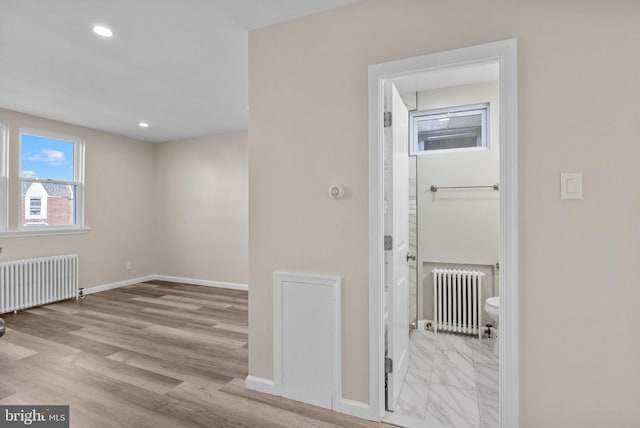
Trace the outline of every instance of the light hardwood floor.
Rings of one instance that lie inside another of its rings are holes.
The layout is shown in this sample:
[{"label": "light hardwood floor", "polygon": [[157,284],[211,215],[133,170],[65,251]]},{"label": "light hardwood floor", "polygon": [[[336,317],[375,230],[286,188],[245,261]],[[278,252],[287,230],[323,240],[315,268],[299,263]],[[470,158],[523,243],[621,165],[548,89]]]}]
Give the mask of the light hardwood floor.
[{"label": "light hardwood floor", "polygon": [[2,316],[6,322],[7,333],[0,341],[0,405],[70,404],[70,426],[81,428],[140,427],[379,427],[391,425],[377,424],[293,401],[244,389],[244,379],[247,374],[247,292],[236,291],[156,281],[89,295],[80,300],[57,303]]}]

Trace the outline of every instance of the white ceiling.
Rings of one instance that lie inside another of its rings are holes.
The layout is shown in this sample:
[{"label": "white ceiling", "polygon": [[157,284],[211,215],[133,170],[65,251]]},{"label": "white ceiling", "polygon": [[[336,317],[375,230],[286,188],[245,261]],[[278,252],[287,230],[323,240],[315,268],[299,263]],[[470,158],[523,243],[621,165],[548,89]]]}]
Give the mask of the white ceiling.
[{"label": "white ceiling", "polygon": [[[356,2],[349,0],[0,0],[0,107],[101,130],[145,141],[161,142],[247,129],[248,30]],[[91,31],[95,24],[104,24],[114,31],[112,39],[100,38]],[[138,122],[149,122],[149,128],[139,128]]]}]

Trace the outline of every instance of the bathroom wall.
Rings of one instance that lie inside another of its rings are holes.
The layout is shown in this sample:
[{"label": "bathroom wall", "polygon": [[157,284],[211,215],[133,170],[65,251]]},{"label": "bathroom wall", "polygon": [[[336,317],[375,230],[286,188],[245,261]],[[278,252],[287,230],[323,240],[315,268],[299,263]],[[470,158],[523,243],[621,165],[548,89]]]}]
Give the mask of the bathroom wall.
[{"label": "bathroom wall", "polygon": [[[431,191],[431,186],[474,186],[491,185],[499,182],[499,82],[485,82],[418,92],[418,110],[422,111],[455,106],[489,103],[489,142],[487,150],[433,153],[417,155],[418,247],[418,280],[421,305],[420,319],[433,320],[433,280],[432,269],[437,267],[473,269],[487,273],[483,280],[483,299],[494,295],[493,268],[498,261],[499,221],[499,193],[491,189],[459,189]],[[483,323],[491,322],[489,318],[483,313]]]}]

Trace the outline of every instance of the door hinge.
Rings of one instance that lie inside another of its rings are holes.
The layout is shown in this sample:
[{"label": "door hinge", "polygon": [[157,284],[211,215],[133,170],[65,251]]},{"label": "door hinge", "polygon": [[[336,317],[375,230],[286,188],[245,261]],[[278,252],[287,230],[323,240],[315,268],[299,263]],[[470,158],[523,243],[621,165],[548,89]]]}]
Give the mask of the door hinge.
[{"label": "door hinge", "polygon": [[389,251],[393,249],[392,235],[384,235],[384,249],[385,251]]},{"label": "door hinge", "polygon": [[386,128],[392,126],[392,112],[384,112],[384,127]]},{"label": "door hinge", "polygon": [[393,371],[393,360],[390,358],[385,358],[385,373],[392,373]]}]

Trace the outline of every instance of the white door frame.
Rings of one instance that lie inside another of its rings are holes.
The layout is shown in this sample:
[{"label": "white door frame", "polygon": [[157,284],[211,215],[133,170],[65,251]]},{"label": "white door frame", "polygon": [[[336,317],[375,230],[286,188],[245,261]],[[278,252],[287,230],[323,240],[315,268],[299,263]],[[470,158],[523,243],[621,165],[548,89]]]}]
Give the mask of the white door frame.
[{"label": "white door frame", "polygon": [[384,318],[383,314],[384,282],[384,209],[383,200],[384,180],[383,147],[384,80],[410,74],[468,64],[484,63],[491,61],[499,63],[500,75],[500,235],[499,261],[501,273],[500,346],[500,426],[504,428],[516,428],[519,422],[518,324],[518,194],[517,143],[517,39],[505,40],[369,66],[369,330],[369,409],[372,419],[380,420],[385,416],[384,395]]}]

